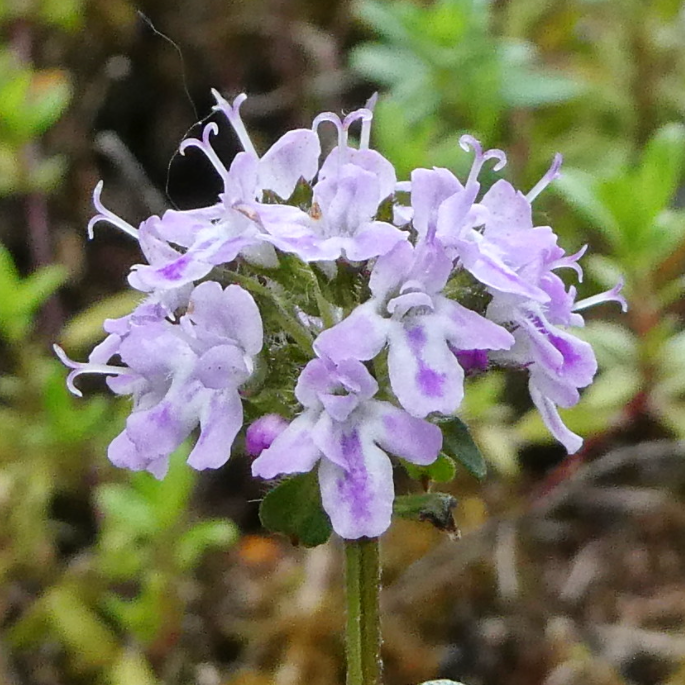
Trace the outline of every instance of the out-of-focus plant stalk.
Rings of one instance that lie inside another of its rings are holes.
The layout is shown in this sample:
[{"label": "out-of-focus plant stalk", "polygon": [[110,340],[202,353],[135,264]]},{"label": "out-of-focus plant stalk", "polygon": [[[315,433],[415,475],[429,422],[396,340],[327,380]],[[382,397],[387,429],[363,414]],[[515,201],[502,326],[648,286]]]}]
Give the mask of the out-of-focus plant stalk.
[{"label": "out-of-focus plant stalk", "polygon": [[[50,238],[48,204],[45,192],[32,188],[32,180],[40,159],[40,149],[35,139],[24,145],[20,155],[21,186],[27,189],[25,200],[29,247],[33,269],[37,269],[54,262]],[[28,19],[19,19],[13,27],[11,46],[16,59],[23,64],[31,65],[33,61],[32,55],[34,42],[31,24]],[[53,294],[45,304],[42,314],[42,321],[45,333],[53,338],[61,328],[64,318],[61,304],[57,295]]]},{"label": "out-of-focus plant stalk", "polygon": [[380,655],[381,640],[379,606],[380,575],[379,544],[378,538],[362,538],[358,540],[345,540],[346,579],[346,602],[347,612],[346,629],[347,685],[380,685],[382,665]]}]

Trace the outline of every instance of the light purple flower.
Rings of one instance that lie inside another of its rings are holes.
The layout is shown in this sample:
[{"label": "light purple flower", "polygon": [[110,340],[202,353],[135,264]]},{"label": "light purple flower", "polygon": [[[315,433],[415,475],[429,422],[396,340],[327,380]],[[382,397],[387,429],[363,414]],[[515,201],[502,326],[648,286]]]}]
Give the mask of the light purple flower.
[{"label": "light purple flower", "polygon": [[387,452],[419,465],[428,465],[436,459],[442,444],[442,434],[437,426],[415,417],[389,403],[372,399],[379,386],[360,361],[346,360],[336,363],[322,358],[307,363],[296,385],[296,396],[305,409],[252,464],[253,475],[268,479],[285,474],[309,472],[319,461],[319,478],[323,505],[331,520],[334,529],[343,539],[380,536],[390,525],[394,495],[392,465]]},{"label": "light purple flower", "polygon": [[551,433],[564,445],[569,453],[577,452],[582,445],[582,439],[566,427],[559,414],[558,407],[567,408],[576,405],[580,398],[579,390],[591,383],[598,368],[592,346],[563,329],[569,326],[584,326],[584,321],[578,311],[602,302],[616,301],[626,310],[627,304],[620,292],[622,283],[606,292],[575,303],[575,288],[566,289],[560,279],[549,270],[543,277],[545,290],[550,294],[550,301],[544,305],[509,294],[495,293],[487,311],[487,317],[511,328],[516,342],[509,351],[491,353],[490,357],[493,361],[525,368],[529,374],[529,390],[534,403]]},{"label": "light purple flower", "polygon": [[558,174],[561,158],[558,154],[549,171],[526,197],[506,181],[500,180],[477,202],[477,197],[480,191],[479,174],[486,161],[496,159],[495,170],[501,169],[507,161],[504,152],[495,149],[483,151],[479,142],[470,136],[463,136],[460,141],[463,149],[472,149],[476,155],[465,186],[447,169],[417,169],[412,173],[411,200],[414,226],[420,236],[434,235],[445,245],[457,268],[464,268],[488,288],[525,297],[540,302],[548,302],[549,295],[531,280],[525,272],[530,265],[535,265],[543,256],[555,251],[562,256],[563,252],[556,244],[557,237],[549,226],[535,227],[532,218],[531,202]]},{"label": "light purple flower", "polygon": [[[295,254],[305,261],[332,261],[342,256],[351,261],[362,261],[388,253],[397,243],[407,240],[408,234],[389,223],[375,220],[381,202],[395,192],[396,178],[393,166],[377,152],[368,148],[372,112],[367,108],[350,113],[342,122],[334,113],[324,113],[316,118],[313,125],[314,130],[324,121],[332,122],[338,130],[338,143],[324,162],[313,190],[312,205],[308,212],[296,207],[281,205],[259,205],[256,209],[261,226],[269,235],[268,240],[281,250]],[[348,145],[348,128],[357,120],[362,120],[362,134],[359,150]]]},{"label": "light purple flower", "polygon": [[96,188],[94,199],[98,213],[89,224],[90,235],[96,222],[106,220],[142,242],[144,232],[153,233],[157,238],[184,248],[182,253],[169,245],[156,247],[154,260],[147,254],[149,265],[136,265],[130,280],[133,286],[145,292],[178,287],[206,276],[214,266],[230,262],[240,256],[259,266],[275,267],[278,263],[273,247],[263,240],[263,234],[255,220],[253,204],[261,199],[266,189],[287,199],[300,179],[311,181],[318,171],[320,144],[316,133],[307,129],[288,131],[260,159],[245,129],[239,110],[246,97],[240,94],[230,105],[214,90],[218,105],[214,108],[225,114],[244,148],[227,169],[212,147],[210,139],[220,128],[212,121],[204,127],[201,139],[187,139],[179,146],[182,154],[189,148],[197,148],[203,152],[222,179],[224,187],[216,204],[203,208],[183,211],[169,210],[161,217],[153,216],[142,224],[139,231],[102,206],[100,200],[101,184]]},{"label": "light purple flower", "polygon": [[[261,351],[263,336],[261,319],[256,304],[250,295],[237,285],[228,286],[224,291],[218,283],[206,282],[196,286],[190,297],[187,312],[175,321],[161,317],[150,305],[128,317],[107,323],[108,338],[92,352],[87,363],[72,362],[57,346],[56,351],[64,363],[72,369],[67,384],[74,393],[81,394],[72,383],[81,373],[98,373],[108,375],[107,384],[115,394],[133,396],[133,409],[124,430],[109,446],[108,456],[115,465],[136,470],[148,470],[160,479],[167,472],[169,455],[200,425],[200,434],[187,462],[196,469],[217,468],[229,458],[231,445],[242,424],[242,405],[238,390],[253,372],[253,358]],[[109,358],[120,356],[123,366],[108,365]]]},{"label": "light purple flower", "polygon": [[455,355],[456,351],[478,349],[501,350],[510,348],[515,340],[508,331],[442,294],[443,289],[452,270],[452,264],[438,240],[423,240],[415,249],[409,243],[401,243],[387,255],[378,259],[372,272],[370,282],[373,298],[358,307],[342,322],[320,334],[313,345],[317,353],[338,360],[349,358],[371,361],[387,345],[390,382],[393,391],[402,406],[413,416],[424,417],[433,411],[451,415],[459,406],[463,397],[464,372]]}]

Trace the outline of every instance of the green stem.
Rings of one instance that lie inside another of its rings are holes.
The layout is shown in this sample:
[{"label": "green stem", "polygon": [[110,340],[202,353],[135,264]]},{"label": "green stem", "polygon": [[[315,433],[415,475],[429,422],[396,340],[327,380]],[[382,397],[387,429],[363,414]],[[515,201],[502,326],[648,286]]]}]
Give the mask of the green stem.
[{"label": "green stem", "polygon": [[346,570],[346,591],[347,613],[346,627],[347,685],[381,685],[381,669],[380,646],[381,642],[379,607],[380,573],[379,548],[378,538],[362,538],[358,540],[345,540]]}]

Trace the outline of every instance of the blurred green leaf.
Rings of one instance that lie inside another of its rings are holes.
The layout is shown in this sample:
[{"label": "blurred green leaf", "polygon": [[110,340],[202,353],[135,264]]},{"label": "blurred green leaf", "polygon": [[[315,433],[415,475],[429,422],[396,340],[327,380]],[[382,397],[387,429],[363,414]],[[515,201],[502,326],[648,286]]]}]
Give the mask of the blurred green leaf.
[{"label": "blurred green leaf", "polygon": [[581,213],[595,227],[602,231],[614,248],[621,242],[621,235],[619,226],[615,218],[607,207],[602,201],[596,189],[596,179],[591,173],[580,170],[564,167],[560,177],[555,180],[551,187]]},{"label": "blurred green leaf", "polygon": [[457,417],[451,417],[437,422],[443,433],[443,451],[450,457],[466,468],[472,475],[479,479],[483,479],[486,475],[487,471],[486,463],[478,447],[471,436],[469,429],[463,421]]},{"label": "blurred green leaf", "polygon": [[206,520],[193,526],[180,537],[175,550],[176,557],[180,568],[190,570],[197,562],[205,551],[211,548],[225,548],[234,544],[238,538],[238,532],[235,524],[227,520]]},{"label": "blurred green leaf", "polygon": [[425,493],[396,496],[393,506],[394,513],[398,516],[406,519],[429,522],[440,530],[457,535],[458,531],[453,516],[453,511],[457,504],[457,500],[453,496],[443,493]]},{"label": "blurred green leaf", "polygon": [[504,79],[502,85],[502,97],[508,106],[515,108],[533,108],[562,103],[577,97],[585,91],[585,85],[568,77],[550,75],[543,72],[521,69],[516,71],[512,70],[508,78]]},{"label": "blurred green leaf", "polygon": [[56,265],[43,267],[26,278],[21,278],[7,249],[0,245],[0,334],[11,342],[15,342],[26,336],[33,323],[34,313],[66,280],[68,275],[66,268]]},{"label": "blurred green leaf", "polygon": [[263,526],[270,531],[285,534],[293,541],[308,547],[313,547],[326,543],[332,532],[330,521],[321,504],[319,485],[316,473],[311,472],[291,477],[280,483],[266,495],[261,504],[259,515]]},{"label": "blurred green leaf", "polygon": [[673,123],[660,128],[646,145],[640,164],[636,172],[636,186],[634,190],[639,199],[646,223],[651,224],[660,212],[667,208],[680,184],[683,174],[683,166],[685,162],[685,124]]},{"label": "blurred green leaf", "polygon": [[112,666],[107,680],[109,685],[157,685],[158,681],[155,677],[152,669],[142,653],[132,648],[124,648]]},{"label": "blurred green leaf", "polygon": [[42,0],[40,7],[40,18],[47,23],[55,25],[67,31],[74,31],[82,26],[84,19],[84,4],[83,0]]},{"label": "blurred green leaf", "polygon": [[129,314],[140,302],[142,298],[140,292],[129,290],[109,297],[88,307],[69,321],[63,329],[60,336],[60,344],[69,349],[79,349],[93,344],[104,338],[103,321],[109,318],[118,318]]},{"label": "blurred green leaf", "polygon": [[98,670],[111,664],[114,660],[118,650],[117,638],[97,615],[78,595],[75,590],[69,587],[56,587],[51,589],[45,598],[48,615],[53,628],[70,651],[78,670]]},{"label": "blurred green leaf", "polygon": [[418,466],[402,459],[402,464],[410,477],[416,480],[428,480],[436,482],[449,482],[453,480],[456,474],[456,465],[453,459],[441,453],[432,465],[426,466]]},{"label": "blurred green leaf", "polygon": [[156,513],[150,503],[144,496],[128,485],[116,483],[108,483],[98,487],[96,494],[96,503],[105,516],[109,517],[120,526],[131,529],[143,535],[151,535],[158,531],[158,523]]}]

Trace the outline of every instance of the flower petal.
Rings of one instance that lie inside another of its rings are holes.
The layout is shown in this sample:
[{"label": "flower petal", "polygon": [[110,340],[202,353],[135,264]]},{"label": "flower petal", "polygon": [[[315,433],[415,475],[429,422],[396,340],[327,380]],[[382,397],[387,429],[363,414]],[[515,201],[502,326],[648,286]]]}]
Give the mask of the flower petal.
[{"label": "flower petal", "polygon": [[309,182],[315,176],[318,169],[318,160],[321,152],[319,139],[315,132],[308,129],[298,129],[287,132],[261,157],[259,165],[259,186],[263,189],[272,191],[282,198],[287,199],[291,196],[300,177]]},{"label": "flower petal", "polygon": [[365,261],[374,257],[387,254],[399,243],[408,239],[409,234],[387,223],[379,221],[374,221],[360,226],[354,235],[350,237],[343,238],[343,244],[346,256],[349,261]]},{"label": "flower petal", "polygon": [[583,443],[583,439],[566,427],[559,414],[557,407],[550,399],[543,395],[533,383],[529,383],[529,388],[531,397],[545,424],[555,438],[561,442],[570,454],[577,452],[581,447]]},{"label": "flower petal", "polygon": [[192,467],[199,470],[221,467],[228,460],[235,437],[242,426],[243,418],[242,402],[235,388],[228,388],[222,391],[204,391],[205,398],[200,411],[200,435],[193,449],[188,458],[188,464]]},{"label": "flower petal", "polygon": [[341,434],[339,448],[348,465],[347,471],[325,458],[320,462],[319,475],[323,507],[328,514],[335,532],[345,539],[357,539],[361,537],[377,537],[386,531],[390,526],[394,496],[392,466],[388,456],[368,438],[362,438],[356,429],[350,432]]},{"label": "flower petal", "polygon": [[315,444],[311,434],[318,417],[318,412],[306,411],[291,422],[289,426],[277,436],[269,448],[264,450],[258,458],[252,463],[252,475],[266,479],[272,479],[279,475],[307,472],[311,470],[316,462],[321,456],[321,452]]},{"label": "flower petal", "polygon": [[334,361],[350,358],[366,361],[375,358],[380,352],[386,342],[388,333],[388,321],[376,313],[376,302],[370,301],[356,308],[350,315],[337,325],[320,333],[314,343],[314,349],[318,355],[328,357]]},{"label": "flower petal", "polygon": [[445,335],[438,318],[429,315],[410,319],[392,326],[389,338],[388,366],[392,390],[403,407],[413,416],[422,418],[432,412],[451,414],[458,408],[463,397],[463,385],[464,373],[446,342]]},{"label": "flower petal", "polygon": [[388,402],[380,401],[373,401],[367,405],[367,409],[372,415],[368,424],[372,432],[373,440],[385,451],[419,465],[429,465],[437,458],[442,446],[442,433],[439,427],[425,420],[411,416],[405,411]]},{"label": "flower petal", "polygon": [[452,172],[443,168],[435,168],[431,169],[415,169],[411,175],[411,202],[414,213],[414,227],[421,237],[425,237],[430,229],[435,230],[437,223],[438,210],[440,206],[446,199],[463,190],[463,186]]},{"label": "flower petal", "polygon": [[257,304],[249,293],[238,285],[229,285],[224,290],[218,282],[206,281],[196,287],[191,296],[188,317],[208,339],[215,338],[217,342],[236,341],[248,355],[253,356],[260,352],[263,342],[263,325]]},{"label": "flower petal", "polygon": [[456,350],[470,350],[479,349],[502,350],[511,348],[514,343],[514,336],[504,328],[456,302],[442,296],[437,296],[433,299],[436,310],[436,314],[440,315],[449,342]]}]

